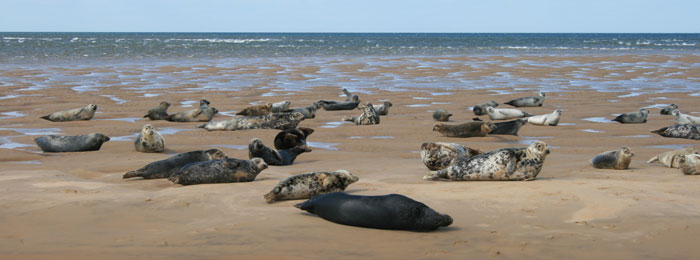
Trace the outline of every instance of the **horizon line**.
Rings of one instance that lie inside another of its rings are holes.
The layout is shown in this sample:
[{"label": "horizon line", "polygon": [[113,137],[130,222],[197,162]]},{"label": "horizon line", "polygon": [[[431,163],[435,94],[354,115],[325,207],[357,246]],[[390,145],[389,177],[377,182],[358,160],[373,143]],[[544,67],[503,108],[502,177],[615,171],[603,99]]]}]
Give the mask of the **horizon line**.
[{"label": "horizon line", "polygon": [[233,34],[237,33],[266,34],[343,34],[341,33],[350,34],[700,34],[700,32],[304,32],[300,31],[288,32],[272,32],[264,31],[260,32],[248,31],[235,32],[229,31],[204,31],[200,32],[192,31],[0,31],[0,33],[201,33],[205,34],[216,33],[229,33]]}]

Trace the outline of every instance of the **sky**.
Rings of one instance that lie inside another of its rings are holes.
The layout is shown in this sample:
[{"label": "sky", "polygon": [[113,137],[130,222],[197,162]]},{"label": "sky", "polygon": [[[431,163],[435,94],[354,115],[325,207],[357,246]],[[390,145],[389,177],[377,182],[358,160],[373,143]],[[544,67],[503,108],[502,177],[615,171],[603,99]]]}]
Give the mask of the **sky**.
[{"label": "sky", "polygon": [[501,0],[426,0],[422,1],[406,0],[173,0],[0,0],[2,11],[0,18],[0,31],[11,32],[400,32],[493,33],[554,33],[561,32],[584,33],[700,33],[700,0],[523,0],[519,1]]}]

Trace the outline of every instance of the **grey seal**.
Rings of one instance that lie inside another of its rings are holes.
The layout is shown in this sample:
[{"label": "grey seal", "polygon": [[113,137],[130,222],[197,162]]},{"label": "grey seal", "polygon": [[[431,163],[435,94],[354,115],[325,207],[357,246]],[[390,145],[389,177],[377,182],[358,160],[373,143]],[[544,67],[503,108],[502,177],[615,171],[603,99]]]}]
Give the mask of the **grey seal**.
[{"label": "grey seal", "polygon": [[664,137],[679,138],[691,139],[696,140],[700,140],[700,125],[682,124],[676,124],[671,126],[660,128],[662,129],[654,130],[650,131],[650,132],[658,134]]},{"label": "grey seal", "polygon": [[622,123],[646,123],[649,112],[647,109],[643,108],[636,112],[634,112],[622,113],[612,120],[612,121],[616,121]]},{"label": "grey seal", "polygon": [[161,101],[158,107],[151,108],[147,113],[147,114],[142,117],[146,118],[146,117],[152,120],[166,120],[168,117],[167,109],[172,105],[168,102],[164,101]]},{"label": "grey seal", "polygon": [[447,137],[483,137],[487,135],[490,131],[496,128],[495,124],[491,122],[478,121],[474,121],[461,124],[453,125],[448,125],[440,123],[434,125],[433,130],[438,132],[443,135]]},{"label": "grey seal", "polygon": [[431,142],[426,142],[421,145],[420,157],[422,161],[427,168],[434,171],[446,168],[456,159],[462,157],[471,157],[483,153],[481,150],[471,148],[455,143]]},{"label": "grey seal", "polygon": [[165,143],[163,138],[158,131],[156,131],[152,125],[148,124],[143,126],[141,131],[135,139],[134,144],[136,151],[152,153],[153,152],[163,152],[165,148]]},{"label": "grey seal", "polygon": [[230,131],[252,129],[277,129],[282,130],[296,128],[301,121],[305,119],[304,115],[298,112],[293,112],[289,113],[273,113],[262,116],[238,116],[234,117],[230,120],[218,121],[212,121],[205,124],[196,125],[196,127],[205,129],[210,131],[219,130],[226,130]]},{"label": "grey seal", "polygon": [[449,113],[447,110],[443,109],[436,109],[433,113],[432,117],[433,117],[434,120],[439,121],[445,122],[449,121],[449,118],[454,114]]},{"label": "grey seal", "polygon": [[97,109],[97,105],[93,104],[90,104],[85,107],[77,108],[69,110],[55,112],[40,118],[47,120],[54,122],[61,122],[81,120],[89,120],[93,118]]},{"label": "grey seal", "polygon": [[676,124],[687,124],[700,125],[700,117],[693,116],[681,113],[679,110],[673,110],[672,113],[673,116]]},{"label": "grey seal", "polygon": [[251,106],[244,109],[236,114],[236,115],[247,116],[260,116],[270,114],[272,110],[272,103],[267,103],[263,105],[261,105]]},{"label": "grey seal", "polygon": [[34,139],[35,142],[43,152],[73,152],[92,151],[96,151],[101,148],[102,144],[110,140],[110,138],[100,133],[92,133],[87,135],[67,136],[60,136],[52,135],[44,136]]},{"label": "grey seal", "polygon": [[292,165],[297,156],[305,152],[310,152],[312,151],[308,146],[304,145],[294,147],[287,150],[282,150],[276,151],[264,145],[262,141],[258,138],[254,138],[250,140],[248,147],[249,149],[249,158],[261,158],[269,165],[281,166],[286,165]]},{"label": "grey seal", "polygon": [[680,107],[676,104],[671,104],[669,105],[664,107],[660,109],[660,114],[663,115],[671,115],[671,112],[674,110],[676,110]]},{"label": "grey seal", "polygon": [[558,125],[560,119],[561,117],[562,111],[563,110],[557,109],[552,112],[553,113],[541,115],[531,116],[527,118],[527,122],[534,125],[543,125],[554,126]]},{"label": "grey seal", "polygon": [[290,112],[298,112],[303,114],[305,119],[315,118],[316,112],[320,105],[317,101],[310,106],[297,108],[292,109]]},{"label": "grey seal", "polygon": [[700,175],[700,155],[698,154],[689,154],[682,156],[679,161],[680,165],[679,164],[682,173],[686,175]]},{"label": "grey seal", "polygon": [[260,172],[267,168],[267,164],[260,158],[253,158],[250,160],[243,160],[232,158],[226,158],[222,159],[191,163],[183,167],[167,179],[176,184],[187,185],[218,183],[252,182]]},{"label": "grey seal", "polygon": [[386,101],[383,104],[379,105],[373,105],[375,110],[376,110],[378,115],[383,116],[388,115],[389,111],[389,109],[394,105],[390,102]]},{"label": "grey seal", "polygon": [[358,106],[358,109],[362,111],[361,115],[357,117],[347,116],[342,118],[343,121],[348,121],[352,122],[356,125],[374,125],[380,123],[380,118],[378,114],[371,103],[368,103]]},{"label": "grey seal", "polygon": [[271,106],[270,111],[273,113],[285,112],[289,112],[291,103],[290,101],[279,101],[281,102],[272,103]]},{"label": "grey seal", "polygon": [[506,104],[516,107],[541,107],[543,104],[545,97],[545,92],[541,92],[540,91],[539,96],[534,96],[524,97],[508,101],[503,103]]},{"label": "grey seal", "polygon": [[350,91],[345,88],[342,89],[343,92],[346,96],[346,101],[350,101],[359,100],[359,96],[351,93]]},{"label": "grey seal", "polygon": [[601,153],[597,155],[593,158],[591,162],[594,168],[603,169],[610,169],[623,170],[628,168],[632,158],[634,154],[629,147],[623,146],[618,150],[614,150]]},{"label": "grey seal", "polygon": [[274,139],[274,143],[275,149],[280,150],[285,150],[290,149],[297,146],[306,145],[306,141],[307,137],[313,133],[314,129],[303,127],[299,127],[297,128],[284,130],[280,132],[276,135]]},{"label": "grey seal", "polygon": [[167,121],[178,122],[209,122],[214,116],[219,111],[215,108],[209,106],[210,102],[206,100],[201,100],[199,108],[193,110],[189,110],[184,112],[180,112],[173,114],[169,115],[166,119]]},{"label": "grey seal", "polygon": [[352,110],[356,108],[360,103],[360,102],[359,98],[355,95],[352,100],[348,101],[339,101],[323,100],[319,100],[317,103],[327,111],[348,110]]},{"label": "grey seal", "polygon": [[348,185],[358,181],[360,179],[346,170],[339,170],[332,172],[314,172],[296,175],[287,178],[281,181],[268,193],[264,195],[265,200],[269,203],[276,201],[287,200],[308,199],[321,194],[344,191]]},{"label": "grey seal", "polygon": [[528,113],[518,109],[499,109],[492,107],[488,107],[486,108],[488,116],[492,120],[505,120],[519,118],[532,116],[532,115]]},{"label": "grey seal", "polygon": [[487,113],[486,107],[497,107],[499,104],[495,101],[492,100],[485,103],[475,105],[472,109],[475,115],[486,115]]},{"label": "grey seal", "polygon": [[166,159],[152,162],[136,170],[127,172],[123,175],[123,179],[137,177],[141,177],[145,179],[165,178],[169,177],[184,166],[191,163],[196,162],[221,159],[226,158],[226,156],[218,147],[213,149],[192,151],[175,155]]},{"label": "grey seal", "polygon": [[649,159],[647,162],[649,164],[656,162],[658,162],[669,168],[680,168],[680,158],[684,156],[690,154],[694,154],[698,152],[693,146],[689,146],[682,149],[678,149],[661,153]]}]

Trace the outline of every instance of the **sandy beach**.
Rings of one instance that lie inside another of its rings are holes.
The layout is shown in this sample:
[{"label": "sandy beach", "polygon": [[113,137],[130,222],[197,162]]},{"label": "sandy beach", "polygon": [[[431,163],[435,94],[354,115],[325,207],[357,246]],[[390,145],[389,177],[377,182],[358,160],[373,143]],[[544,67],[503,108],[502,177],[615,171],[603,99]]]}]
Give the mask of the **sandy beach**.
[{"label": "sandy beach", "polygon": [[[537,116],[561,108],[564,113],[559,126],[524,125],[518,136],[496,135],[472,138],[447,138],[433,131],[432,109],[443,108],[454,114],[449,123],[464,123],[476,117],[468,108],[491,99],[501,103],[518,97],[536,95],[540,86],[522,84],[515,88],[480,88],[468,85],[449,88],[407,88],[389,89],[366,86],[356,91],[362,101],[379,104],[386,100],[394,103],[388,116],[382,116],[380,125],[358,126],[340,120],[344,116],[358,116],[360,111],[319,111],[314,119],[306,119],[299,125],[317,130],[309,138],[313,152],[300,155],[292,166],[268,167],[253,182],[180,186],[165,180],[121,179],[125,172],[182,152],[219,147],[230,157],[248,159],[247,143],[253,138],[260,138],[270,147],[278,130],[210,131],[195,128],[196,123],[153,121],[140,117],[161,101],[173,102],[170,113],[192,109],[193,102],[207,98],[220,112],[213,120],[224,120],[251,104],[289,100],[293,107],[307,106],[320,99],[341,100],[344,82],[293,90],[276,87],[274,83],[247,86],[233,91],[203,88],[196,84],[171,85],[166,91],[139,89],[139,82],[122,83],[120,77],[103,77],[101,83],[108,86],[83,92],[79,85],[56,83],[34,89],[21,83],[1,83],[3,96],[17,96],[0,100],[1,121],[0,184],[0,259],[162,259],[185,258],[232,259],[581,259],[693,259],[700,254],[695,245],[700,238],[700,176],[685,176],[678,170],[644,162],[658,153],[691,145],[700,148],[697,140],[665,138],[648,132],[674,123],[673,117],[659,114],[660,104],[677,103],[684,113],[699,112],[697,95],[663,86],[642,89],[624,88],[599,91],[593,85],[571,86],[547,93],[544,106],[521,109]],[[365,195],[404,194],[454,218],[453,225],[433,232],[388,231],[338,225],[292,207],[301,200],[267,204],[262,196],[283,178],[301,173],[346,169],[361,179],[347,188],[348,193]],[[420,162],[418,150],[423,142],[453,142],[486,151],[508,147],[523,147],[535,140],[545,141],[552,150],[536,180],[523,182],[477,182],[423,181],[427,168]],[[520,78],[576,79],[575,74],[615,81],[643,78],[686,79],[698,84],[700,67],[651,69],[621,67],[581,69],[575,65],[553,68],[534,65],[509,68],[501,66],[430,68],[406,69],[399,65],[366,70],[361,66],[338,64],[332,68],[360,78],[382,78],[388,73],[409,78],[441,78],[460,71],[466,80],[507,74]],[[74,153],[42,153],[32,139],[45,134],[71,135],[86,134],[97,131],[113,138],[98,151]],[[190,77],[227,77],[251,72],[262,78],[282,74],[289,78],[302,80],[322,70],[314,64],[289,70],[269,63],[266,68],[199,66]],[[628,56],[570,57],[533,56],[523,57],[489,57],[504,63],[526,60],[537,62],[554,62],[558,59],[588,64],[656,62],[697,62],[698,56]],[[628,145],[636,155],[628,170],[603,170],[591,168],[590,161],[596,154]],[[133,137],[148,122],[165,134],[166,153],[139,153],[134,150]],[[98,104],[98,113],[89,121],[55,123],[38,118],[52,112],[85,106],[90,103]],[[636,111],[649,106],[649,121],[643,124],[620,124],[608,121],[620,113]],[[0,76],[7,79],[46,77],[43,71],[19,68],[0,70]],[[72,77],[114,71],[111,67],[50,68]],[[193,67],[168,65],[151,68],[148,73],[173,74],[191,71]],[[449,59],[458,62],[479,62],[479,57],[426,58],[422,62]],[[139,67],[119,71],[122,75],[148,76]]]}]

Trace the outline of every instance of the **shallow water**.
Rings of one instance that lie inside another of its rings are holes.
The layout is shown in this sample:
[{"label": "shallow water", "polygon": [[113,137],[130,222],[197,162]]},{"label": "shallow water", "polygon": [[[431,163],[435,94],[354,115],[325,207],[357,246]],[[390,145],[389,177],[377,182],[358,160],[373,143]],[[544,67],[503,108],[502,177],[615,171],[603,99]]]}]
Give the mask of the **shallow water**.
[{"label": "shallow water", "polygon": [[404,105],[407,107],[415,107],[413,108],[422,107],[429,107],[432,105],[428,104],[413,104],[411,105]]},{"label": "shallow water", "polygon": [[335,121],[331,122],[327,122],[325,125],[319,126],[322,128],[337,128],[342,125],[347,123],[348,124],[352,124],[351,122],[345,121]]},{"label": "shallow water", "polygon": [[139,120],[141,120],[144,118],[108,118],[106,119],[97,119],[100,120],[108,120],[123,121],[133,123]]},{"label": "shallow water", "polygon": [[591,122],[602,123],[611,123],[616,122],[604,117],[591,117],[589,118],[580,119],[582,120]]},{"label": "shallow water", "polygon": [[12,141],[12,138],[18,137],[22,137],[20,136],[0,136],[0,148],[3,149],[12,149],[26,147],[30,147],[34,146],[34,145],[19,143]]},{"label": "shallow water", "polygon": [[0,128],[0,130],[8,130],[20,133],[26,135],[56,135],[61,134],[61,129],[59,128]]},{"label": "shallow water", "polygon": [[329,150],[340,150],[337,148],[333,146],[335,146],[341,143],[335,143],[317,142],[308,142],[307,140],[307,145],[311,147],[324,149]]},{"label": "shallow water", "polygon": [[396,137],[392,136],[372,136],[369,138],[376,139],[392,139]]},{"label": "shallow water", "polygon": [[664,145],[646,146],[652,148],[670,149],[682,149],[689,146],[693,146],[694,145],[686,144],[679,144],[675,145]]},{"label": "shallow water", "polygon": [[594,129],[584,129],[580,130],[580,131],[592,133],[604,133],[605,131],[598,130]]},{"label": "shallow water", "polygon": [[225,145],[219,144],[221,145],[208,145],[211,147],[220,148],[218,147],[224,148],[236,150],[246,150],[248,149],[248,145]]}]

